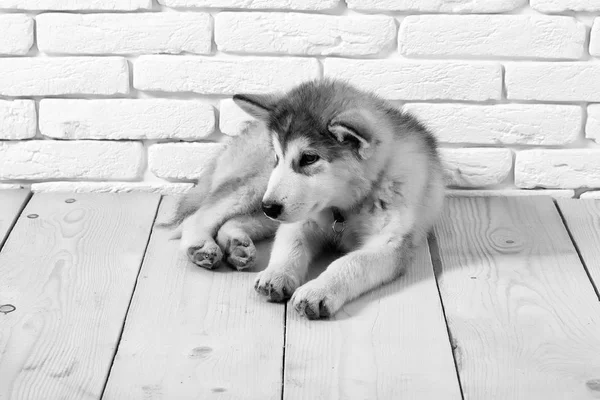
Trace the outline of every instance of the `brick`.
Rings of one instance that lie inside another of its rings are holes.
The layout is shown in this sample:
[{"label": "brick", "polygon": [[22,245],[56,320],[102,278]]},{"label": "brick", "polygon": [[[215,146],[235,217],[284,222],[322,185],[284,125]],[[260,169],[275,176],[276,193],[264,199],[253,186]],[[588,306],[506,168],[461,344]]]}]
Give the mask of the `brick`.
[{"label": "brick", "polygon": [[522,188],[532,188],[537,187],[574,189],[584,187],[600,187],[600,149],[595,149],[591,149],[531,150],[526,150],[517,153],[515,167],[515,184]]},{"label": "brick", "polygon": [[483,187],[496,185],[501,183],[508,177],[512,167],[513,161],[512,152],[510,149],[490,148],[463,148],[459,149],[449,148],[441,148],[440,152],[449,185],[461,187]]},{"label": "brick", "polygon": [[569,101],[600,101],[600,64],[595,63],[573,62],[556,63],[546,62],[524,62],[520,63],[505,63],[505,81],[508,99],[513,100]]},{"label": "brick", "polygon": [[600,191],[589,191],[585,192],[580,195],[580,199],[600,199]]},{"label": "brick", "polygon": [[129,93],[129,76],[127,60],[119,57],[37,57],[35,58],[0,58],[0,95],[9,96],[36,96],[74,94],[86,95],[104,95],[125,94]]},{"label": "brick", "polygon": [[339,4],[340,0],[158,0],[158,3],[170,7],[190,8],[195,7],[201,8],[238,9],[270,9],[293,10],[326,10],[336,8]]},{"label": "brick", "polygon": [[27,139],[35,136],[37,127],[36,120],[36,115],[35,102],[32,100],[18,100],[10,101],[0,100],[0,140],[6,140]]},{"label": "brick", "polygon": [[249,123],[256,120],[254,118],[238,107],[232,99],[225,99],[220,102],[219,121],[219,125],[220,131],[228,135],[233,136],[240,134]]},{"label": "brick", "polygon": [[43,135],[61,139],[108,139],[112,140],[131,139],[176,139],[180,140],[204,138],[214,132],[215,118],[212,106],[195,101],[164,99],[141,99],[137,100],[123,99],[82,100],[60,99],[45,99],[40,102],[40,130]]},{"label": "brick", "polygon": [[500,99],[502,90],[502,75],[501,66],[496,63],[474,62],[409,61],[387,60],[360,60],[326,59],[324,63],[325,75],[334,78],[344,79],[363,89],[371,90],[384,97],[394,100],[433,100],[440,99],[463,100],[474,100],[479,101],[493,99]]},{"label": "brick", "polygon": [[423,15],[419,16],[408,16],[403,19],[400,29],[399,44],[401,53],[410,56],[471,56],[552,59],[580,59],[584,54],[584,45],[586,38],[586,27],[574,18],[568,17],[529,15],[504,15],[500,16],[490,15]]},{"label": "brick", "polygon": [[133,73],[134,87],[140,90],[175,92],[194,92],[204,94],[264,93],[283,90],[307,80],[319,77],[320,69],[318,61],[314,59],[302,58],[282,58],[260,57],[226,58],[191,56],[141,56],[134,63]]},{"label": "brick", "polygon": [[0,36],[0,54],[11,55],[23,55],[27,53],[33,44],[34,28],[33,18],[25,15],[15,14],[7,14],[3,15],[0,15],[0,32],[3,32]]},{"label": "brick", "polygon": [[551,189],[545,190],[496,189],[476,190],[453,189],[449,189],[445,192],[447,197],[492,197],[499,196],[503,197],[532,196],[549,196],[553,198],[573,198],[575,194],[574,190]]},{"label": "brick", "polygon": [[588,114],[587,122],[585,132],[586,130],[586,137],[600,143],[600,104],[596,104],[592,105],[589,105],[587,110]]},{"label": "brick", "polygon": [[527,0],[421,0],[346,0],[346,3],[350,9],[361,11],[390,11],[413,12],[442,13],[498,13],[511,11],[526,4]]},{"label": "brick", "polygon": [[595,12],[600,11],[600,2],[597,0],[530,0],[530,6],[535,10],[546,13],[557,13],[573,11],[578,12]]},{"label": "brick", "polygon": [[396,23],[392,17],[384,16],[334,16],[299,13],[223,12],[215,16],[215,40],[219,50],[227,52],[250,53],[271,53],[305,55],[335,55],[358,56],[375,55],[395,46],[397,31]]},{"label": "brick", "polygon": [[205,13],[192,13],[167,12],[163,13],[101,14],[80,14],[50,13],[37,15],[37,38],[39,50],[46,53],[75,54],[120,54],[179,53],[186,52],[200,54],[207,54],[211,52],[212,40],[212,21],[210,15]]},{"label": "brick", "polygon": [[596,18],[593,24],[590,35],[591,35],[590,40],[589,51],[591,55],[596,57],[600,57],[600,18]]},{"label": "brick", "polygon": [[201,175],[207,171],[212,161],[216,159],[223,149],[224,145],[220,143],[166,143],[164,144],[155,144],[149,147],[148,159],[150,171],[158,177],[166,179],[185,180],[189,180],[198,179]]},{"label": "brick", "polygon": [[0,183],[0,190],[16,190],[25,188],[25,186],[20,184],[8,184]]},{"label": "brick", "polygon": [[141,143],[131,142],[119,142],[81,141],[76,142],[43,140],[34,140],[19,142],[0,142],[0,179],[11,180],[66,179],[109,179],[113,180],[134,179],[139,177],[143,163],[143,147]]},{"label": "brick", "polygon": [[92,10],[105,11],[132,11],[142,9],[152,9],[152,0],[2,0],[0,3],[0,9],[37,10],[77,11],[79,10],[84,11]]},{"label": "brick", "polygon": [[404,106],[403,110],[415,116],[425,123],[436,135],[441,142],[452,143],[523,145],[562,145],[574,142],[579,139],[582,126],[582,107],[573,105],[506,104],[498,105],[431,104],[423,103],[409,103]]},{"label": "brick", "polygon": [[178,183],[156,182],[68,182],[54,182],[32,183],[31,190],[38,193],[51,192],[86,193],[128,193],[135,192],[154,193],[162,195],[177,195],[185,193],[194,186],[192,183]]}]

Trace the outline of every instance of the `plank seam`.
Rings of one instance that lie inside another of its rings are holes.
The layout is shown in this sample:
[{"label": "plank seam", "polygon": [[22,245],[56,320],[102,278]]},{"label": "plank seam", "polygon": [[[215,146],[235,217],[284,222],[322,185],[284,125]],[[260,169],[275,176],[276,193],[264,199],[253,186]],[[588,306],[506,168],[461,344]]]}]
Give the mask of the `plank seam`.
[{"label": "plank seam", "polygon": [[10,225],[8,229],[4,239],[0,241],[0,250],[1,252],[6,242],[10,236],[19,219],[21,218],[21,215],[33,196],[33,192],[28,192],[27,197],[23,202],[15,217]]},{"label": "plank seam", "polygon": [[583,257],[579,247],[569,227],[567,220],[565,216],[560,208],[559,204],[554,200],[554,204],[565,228],[574,247],[590,283],[598,299],[600,300],[600,292],[589,271],[589,269]]},{"label": "plank seam", "polygon": [[285,366],[286,356],[287,334],[287,319],[288,303],[284,304],[283,328],[283,344],[282,365],[282,369],[281,396],[281,400],[284,400],[285,384],[285,373],[286,371]]},{"label": "plank seam", "polygon": [[107,375],[100,395],[100,399],[103,399],[109,381],[116,356],[118,352],[123,335],[125,326],[137,287],[140,274],[144,264],[149,245],[154,234],[156,222],[162,201],[162,195],[158,202],[152,222],[150,232],[144,250],[143,256],[138,269],[131,296],[123,320],[119,335],[111,361],[109,370]]},{"label": "plank seam", "polygon": [[461,397],[463,400],[465,399],[458,365],[455,353],[455,346],[452,334],[449,327],[444,304],[438,280],[438,276],[441,275],[442,269],[442,263],[436,236],[434,232],[431,232],[428,238],[427,243],[428,243],[435,281],[446,328],[448,340],[451,348],[455,370]]}]

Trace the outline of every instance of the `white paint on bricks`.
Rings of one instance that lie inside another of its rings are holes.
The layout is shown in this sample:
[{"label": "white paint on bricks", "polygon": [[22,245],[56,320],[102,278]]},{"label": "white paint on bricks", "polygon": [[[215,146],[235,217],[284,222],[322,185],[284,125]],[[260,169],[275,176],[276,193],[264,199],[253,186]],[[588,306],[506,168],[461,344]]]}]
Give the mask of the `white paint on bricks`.
[{"label": "white paint on bricks", "polygon": [[0,190],[17,190],[22,189],[26,186],[19,184],[6,184],[0,183]]},{"label": "white paint on bricks", "polygon": [[73,94],[84,95],[106,95],[125,94],[129,93],[129,75],[127,62],[124,58],[116,57],[26,57],[22,58],[0,58],[0,95],[9,96],[36,96]]},{"label": "white paint on bricks", "polygon": [[441,148],[440,153],[448,181],[449,186],[468,187],[483,187],[497,185],[503,182],[508,177],[512,167],[513,156],[510,149],[485,148],[465,148],[461,149]]},{"label": "white paint on bricks", "polygon": [[349,8],[362,11],[394,11],[415,12],[438,13],[497,13],[511,11],[526,4],[526,0],[345,0]]},{"label": "white paint on bricks", "polygon": [[408,56],[466,56],[550,59],[579,59],[583,57],[586,37],[586,26],[572,17],[532,15],[421,15],[419,16],[408,16],[403,19],[400,29],[399,40],[400,52]]},{"label": "white paint on bricks", "polygon": [[255,57],[233,58],[189,56],[141,56],[134,63],[133,84],[136,89],[150,91],[181,92],[194,92],[204,94],[223,94],[230,95],[238,93],[262,93],[280,91],[293,86],[306,80],[317,78],[321,71],[317,60],[306,58],[289,58]]},{"label": "white paint on bricks", "polygon": [[40,102],[40,130],[43,135],[61,139],[108,139],[112,140],[133,139],[138,140],[143,139],[162,140],[166,139],[189,140],[204,138],[214,132],[215,120],[213,107],[198,101],[163,99],[111,99],[89,100],[67,99],[45,99]]},{"label": "white paint on bricks", "polygon": [[90,10],[107,11],[133,11],[141,9],[152,9],[152,0],[2,0],[0,3],[0,9],[37,10],[77,11],[86,11]]},{"label": "white paint on bricks", "polygon": [[197,179],[209,170],[210,163],[223,151],[223,144],[219,143],[166,143],[164,144],[155,144],[150,146],[148,156],[150,171],[156,176],[163,179],[192,180]]},{"label": "white paint on bricks", "polygon": [[589,191],[585,192],[580,195],[580,199],[600,199],[600,191]]},{"label": "white paint on bricks", "polygon": [[29,16],[20,14],[8,14],[4,15],[0,15],[0,54],[11,55],[26,55],[32,46],[34,38],[34,25],[33,18]]},{"label": "white paint on bricks", "polygon": [[40,51],[48,53],[71,54],[122,54],[179,53],[186,52],[200,54],[210,54],[212,43],[212,19],[209,14],[200,13],[166,12],[164,13],[101,14],[80,14],[48,13],[38,15],[36,19],[38,47]]},{"label": "white paint on bricks", "polygon": [[187,8],[196,7],[200,8],[253,9],[311,10],[326,10],[335,8],[340,2],[340,0],[158,0],[158,3],[170,7],[176,7]]},{"label": "white paint on bricks", "polygon": [[402,109],[422,120],[436,135],[441,142],[507,145],[564,145],[577,141],[581,134],[582,107],[573,105],[508,104],[489,105],[442,104],[408,103]]},{"label": "white paint on bricks", "polygon": [[580,62],[566,62],[562,63],[544,62],[524,62],[520,63],[505,63],[505,82],[508,100],[529,100],[566,102],[571,101],[600,101],[600,63]]},{"label": "white paint on bricks", "polygon": [[[600,57],[600,18],[596,18],[591,29],[589,51],[592,56]],[[599,7],[600,9],[600,4]]]},{"label": "white paint on bricks", "polygon": [[[547,152],[536,158],[521,149],[519,166],[527,165],[529,173],[517,172],[517,182],[538,187],[547,183],[562,194],[587,187],[599,189],[595,159],[600,143],[600,2],[593,0],[530,0],[481,0],[0,0],[0,41],[0,184],[43,183],[40,190],[149,191],[165,193],[181,189],[160,179],[188,181],[205,172],[222,145],[197,141],[219,139],[214,131],[218,114],[220,132],[236,136],[252,119],[231,102],[231,94],[280,92],[308,79],[334,76],[374,91],[421,118],[449,148],[442,149],[450,182],[473,195],[488,187],[484,195],[507,189],[521,193],[513,182],[514,158],[508,147],[540,149]],[[539,190],[528,190],[522,195],[537,195]],[[589,28],[588,49],[583,39]]]},{"label": "white paint on bricks", "polygon": [[43,140],[34,140],[17,142],[0,142],[0,179],[9,180],[71,179],[89,179],[122,180],[139,178],[143,161],[143,147],[141,143],[131,142],[83,141],[78,142]]},{"label": "white paint on bricks", "polygon": [[364,89],[371,90],[386,98],[394,100],[435,100],[439,99],[480,101],[492,99],[500,99],[502,88],[502,73],[500,64],[488,62],[430,61],[377,60],[325,59],[324,68],[325,75],[329,77],[343,79]]},{"label": "white paint on bricks", "polygon": [[593,188],[600,187],[600,149],[563,149],[557,150],[538,149],[521,151],[517,153],[515,167],[515,184],[521,188],[543,187],[548,188],[579,188],[586,187]]},{"label": "white paint on bricks", "polygon": [[587,117],[587,122],[585,130],[586,132],[586,137],[600,143],[600,104],[595,104],[593,105],[589,105],[587,111],[588,116]]},{"label": "white paint on bricks", "polygon": [[137,192],[154,193],[162,195],[179,195],[185,193],[194,186],[192,183],[174,183],[162,182],[158,183],[152,182],[147,183],[139,182],[68,182],[51,182],[35,183],[31,185],[31,190],[38,193],[49,192],[89,193],[124,193]]},{"label": "white paint on bricks", "polygon": [[449,189],[445,191],[447,197],[493,197],[497,196],[504,197],[540,196],[549,196],[553,198],[573,198],[575,194],[574,190],[553,189],[541,190],[527,190],[505,189],[468,190],[462,189]]},{"label": "white paint on bricks", "polygon": [[32,100],[16,100],[12,101],[0,100],[0,140],[16,140],[33,138],[36,134],[36,115],[35,102]]},{"label": "white paint on bricks", "polygon": [[532,8],[538,11],[548,13],[555,13],[575,11],[578,12],[596,12],[600,11],[600,2],[597,0],[530,0],[530,4]]},{"label": "white paint on bricks", "polygon": [[361,56],[374,55],[394,47],[397,34],[396,23],[392,17],[384,16],[333,16],[296,13],[251,12],[222,12],[215,17],[215,39],[218,49],[226,52],[249,53],[272,53],[306,55],[330,55]]}]

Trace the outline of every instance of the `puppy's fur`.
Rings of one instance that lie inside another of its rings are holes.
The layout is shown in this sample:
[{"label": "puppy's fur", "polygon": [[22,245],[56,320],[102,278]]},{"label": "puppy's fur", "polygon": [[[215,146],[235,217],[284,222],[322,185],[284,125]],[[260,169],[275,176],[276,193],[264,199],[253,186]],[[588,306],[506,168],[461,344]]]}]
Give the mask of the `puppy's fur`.
[{"label": "puppy's fur", "polygon": [[[179,206],[179,221],[189,214],[181,226],[182,247],[196,264],[210,268],[219,262],[224,253],[231,264],[241,270],[252,263],[255,251],[252,241],[267,237],[277,230],[269,265],[257,278],[255,287],[258,292],[273,301],[285,301],[292,295],[292,304],[300,314],[312,319],[331,316],[346,302],[398,276],[412,259],[415,247],[424,241],[442,206],[444,194],[443,175],[434,137],[416,119],[376,96],[359,90],[341,82],[321,80],[303,84],[282,95],[235,95],[233,101],[259,121],[229,143],[221,156],[210,169],[210,175],[200,180],[198,186]],[[333,263],[317,278],[305,284],[308,265],[329,244],[347,253]],[[276,205],[282,210],[275,215],[276,221],[266,218],[260,210],[261,204]]]}]

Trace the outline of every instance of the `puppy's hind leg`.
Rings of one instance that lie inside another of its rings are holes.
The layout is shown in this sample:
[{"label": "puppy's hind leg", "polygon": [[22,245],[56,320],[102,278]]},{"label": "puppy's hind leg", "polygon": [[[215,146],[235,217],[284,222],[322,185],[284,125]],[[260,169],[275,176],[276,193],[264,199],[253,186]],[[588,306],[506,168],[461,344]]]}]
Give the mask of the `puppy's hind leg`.
[{"label": "puppy's hind leg", "polygon": [[278,223],[269,219],[261,212],[257,212],[250,214],[245,214],[236,216],[230,219],[222,225],[217,234],[217,242],[222,250],[225,254],[227,262],[238,270],[248,269],[254,265],[256,253],[256,249],[253,241],[265,239],[273,236],[277,229]]},{"label": "puppy's hind leg", "polygon": [[211,226],[198,223],[198,216],[195,214],[188,218],[182,223],[181,228],[182,233],[180,246],[186,253],[189,259],[195,264],[207,269],[213,269],[218,267],[222,259],[223,254],[221,249],[214,240]]}]

